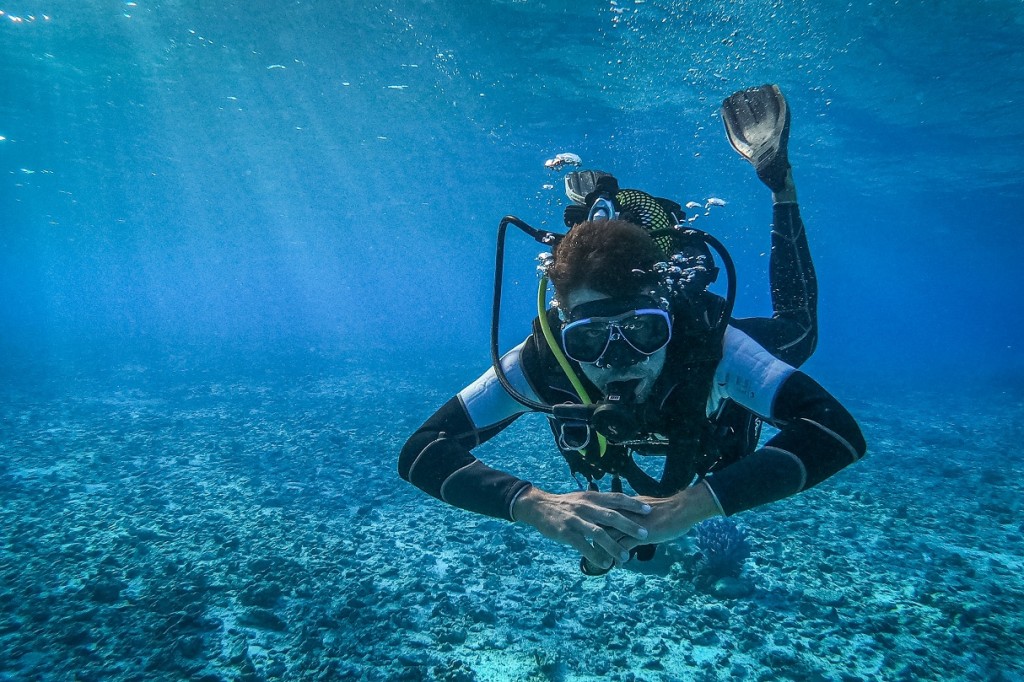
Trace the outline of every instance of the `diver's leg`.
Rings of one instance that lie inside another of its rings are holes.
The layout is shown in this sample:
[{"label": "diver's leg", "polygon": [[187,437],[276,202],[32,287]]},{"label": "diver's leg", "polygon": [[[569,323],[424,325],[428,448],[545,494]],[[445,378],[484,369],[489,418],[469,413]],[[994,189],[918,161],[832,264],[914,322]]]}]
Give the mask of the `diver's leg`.
[{"label": "diver's leg", "polygon": [[795,198],[795,187],[790,201],[778,201],[774,202],[769,275],[773,308],[773,319],[779,322],[774,347],[770,349],[781,359],[794,366],[800,366],[810,357],[816,347],[818,331],[817,318],[818,293],[816,276],[804,227]]},{"label": "diver's leg", "polygon": [[791,117],[788,103],[777,85],[767,84],[735,92],[723,101],[722,116],[730,143],[755,169],[759,178],[773,193],[773,215],[771,256],[769,270],[773,309],[773,318],[735,321],[735,325],[785,362],[798,367],[813,354],[817,339],[817,284],[804,229],[797,204],[796,190],[788,157],[788,143]]},{"label": "diver's leg", "polygon": [[780,359],[796,367],[802,365],[815,350],[817,339],[817,281],[804,226],[800,217],[795,188],[790,172],[784,189],[773,194],[774,201],[769,274],[773,311],[772,318],[746,318],[733,321],[733,325],[750,336]]}]

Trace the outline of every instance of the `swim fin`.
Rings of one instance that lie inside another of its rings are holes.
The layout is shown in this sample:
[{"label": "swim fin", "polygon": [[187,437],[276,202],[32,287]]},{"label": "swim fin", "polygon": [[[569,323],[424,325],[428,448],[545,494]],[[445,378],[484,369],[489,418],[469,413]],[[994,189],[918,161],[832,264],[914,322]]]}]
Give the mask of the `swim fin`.
[{"label": "swim fin", "polygon": [[723,101],[721,112],[731,146],[754,166],[760,179],[775,193],[785,189],[786,178],[790,168],[787,152],[790,123],[790,113],[787,103],[778,86],[771,83],[736,92]]},{"label": "swim fin", "polygon": [[566,196],[576,204],[585,205],[587,195],[595,190],[600,179],[604,177],[611,177],[611,174],[601,171],[573,171],[564,176]]}]

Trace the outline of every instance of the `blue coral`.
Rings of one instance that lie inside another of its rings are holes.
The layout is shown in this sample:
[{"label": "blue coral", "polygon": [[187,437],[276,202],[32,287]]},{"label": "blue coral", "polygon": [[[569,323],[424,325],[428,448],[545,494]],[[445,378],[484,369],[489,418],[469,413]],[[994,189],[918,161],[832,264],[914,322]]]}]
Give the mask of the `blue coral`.
[{"label": "blue coral", "polygon": [[713,518],[696,526],[696,544],[700,554],[696,566],[696,580],[699,584],[708,586],[725,577],[738,578],[743,570],[745,560],[751,555],[751,545],[743,529],[729,518]]}]

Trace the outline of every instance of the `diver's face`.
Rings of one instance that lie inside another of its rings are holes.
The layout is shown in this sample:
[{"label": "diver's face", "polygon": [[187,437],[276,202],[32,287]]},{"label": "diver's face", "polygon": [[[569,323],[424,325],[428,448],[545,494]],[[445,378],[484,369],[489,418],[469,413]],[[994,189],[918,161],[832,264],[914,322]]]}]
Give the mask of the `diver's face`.
[{"label": "diver's face", "polygon": [[[608,385],[614,382],[641,380],[636,390],[637,399],[642,400],[648,396],[655,381],[664,367],[666,352],[665,346],[650,354],[638,353],[627,341],[613,334],[600,358],[594,362],[580,362],[583,374],[606,395]],[[567,301],[570,320],[563,328],[567,327],[581,306],[599,301],[606,303],[609,316],[630,311],[633,307],[628,299],[624,299],[621,306],[616,306],[616,300],[606,294],[585,287],[570,292]]]}]

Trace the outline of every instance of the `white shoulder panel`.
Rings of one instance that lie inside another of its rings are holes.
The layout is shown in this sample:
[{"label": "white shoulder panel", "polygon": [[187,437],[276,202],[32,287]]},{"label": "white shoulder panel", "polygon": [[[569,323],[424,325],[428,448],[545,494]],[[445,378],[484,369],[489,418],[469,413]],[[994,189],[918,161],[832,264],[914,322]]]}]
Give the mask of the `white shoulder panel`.
[{"label": "white shoulder panel", "polygon": [[[473,424],[479,430],[529,410],[512,398],[499,382],[492,366],[475,381],[457,394]],[[526,379],[519,360],[525,341],[504,355],[501,360],[501,365],[510,383],[526,397],[536,401],[539,400]]]},{"label": "white shoulder panel", "polygon": [[775,397],[783,382],[796,370],[775,357],[745,333],[730,326],[727,330],[724,339],[723,357],[717,368],[708,407],[710,414],[717,410],[724,399],[731,399],[762,417],[770,418]]}]

